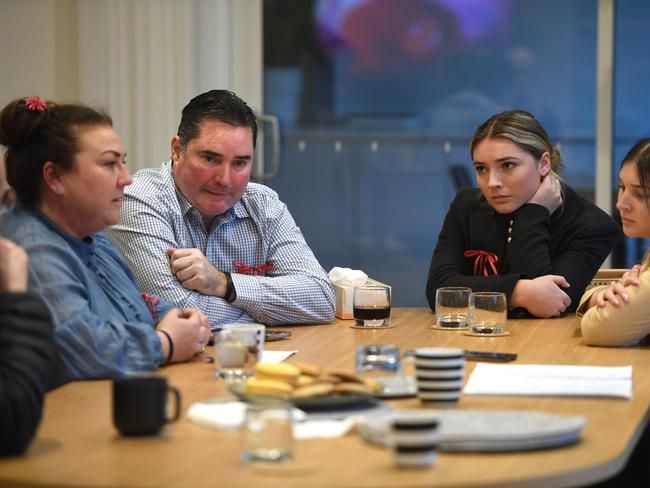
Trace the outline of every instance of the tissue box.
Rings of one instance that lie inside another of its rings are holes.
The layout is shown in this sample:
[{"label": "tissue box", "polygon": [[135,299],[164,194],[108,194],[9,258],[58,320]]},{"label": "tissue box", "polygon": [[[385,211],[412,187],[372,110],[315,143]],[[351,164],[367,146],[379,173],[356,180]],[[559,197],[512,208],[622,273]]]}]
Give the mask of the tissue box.
[{"label": "tissue box", "polygon": [[[353,319],[353,309],[354,287],[348,286],[343,286],[332,284],[335,291],[336,301],[336,307],[335,316],[340,319]],[[368,278],[366,285],[372,285],[387,286],[390,290],[390,286],[370,278]]]}]

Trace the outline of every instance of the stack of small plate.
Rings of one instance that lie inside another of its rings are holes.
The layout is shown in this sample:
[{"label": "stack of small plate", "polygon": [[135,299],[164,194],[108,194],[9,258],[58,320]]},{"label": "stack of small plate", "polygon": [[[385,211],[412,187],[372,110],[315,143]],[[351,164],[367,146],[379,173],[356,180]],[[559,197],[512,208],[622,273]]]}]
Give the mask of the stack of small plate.
[{"label": "stack of small plate", "polygon": [[[582,416],[574,416],[558,415],[540,411],[520,410],[418,410],[400,410],[399,413],[405,415],[418,415],[428,412],[439,420],[439,441],[440,451],[446,452],[463,451],[500,451],[504,452],[551,448],[568,445],[579,441],[582,429],[586,426],[586,418]],[[360,436],[368,442],[388,446],[394,446],[393,414],[386,414],[367,416],[360,426]]]},{"label": "stack of small plate", "polygon": [[449,406],[455,406],[460,397],[464,379],[465,365],[464,350],[454,348],[417,348],[415,352],[415,367],[418,395],[422,402],[429,404],[434,403]]},{"label": "stack of small plate", "polygon": [[392,443],[396,464],[401,467],[414,468],[425,468],[431,466],[437,458],[439,445],[439,422],[435,414],[427,412],[396,412],[392,418]]}]

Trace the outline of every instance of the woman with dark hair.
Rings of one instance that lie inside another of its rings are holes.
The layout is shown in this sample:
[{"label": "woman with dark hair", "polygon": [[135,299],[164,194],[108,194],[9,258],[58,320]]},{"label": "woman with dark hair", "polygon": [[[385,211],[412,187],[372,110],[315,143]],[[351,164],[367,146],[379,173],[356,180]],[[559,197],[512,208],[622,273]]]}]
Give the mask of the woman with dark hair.
[{"label": "woman with dark hair", "polygon": [[[605,346],[627,345],[638,343],[650,334],[650,308],[647,303],[650,298],[650,276],[649,267],[650,253],[647,253],[642,263],[636,265],[626,272],[621,279],[609,285],[591,289],[584,294],[577,314],[583,315],[581,323],[583,339],[587,344]],[[650,238],[650,137],[640,141],[632,147],[622,161],[619,173],[619,186],[617,202],[625,235],[632,237]]]},{"label": "woman with dark hair", "polygon": [[47,102],[39,98],[25,98],[8,103],[0,115],[0,143],[7,147],[5,155],[8,181],[16,192],[20,205],[2,221],[0,232],[25,248],[30,257],[30,289],[42,296],[49,308],[55,325],[54,338],[65,369],[65,380],[117,377],[130,372],[153,370],[165,363],[189,360],[205,346],[211,333],[207,318],[198,310],[179,310],[155,297],[141,296],[133,276],[119,252],[102,231],[108,226],[118,223],[124,187],[132,182],[125,164],[126,153],[109,117],[103,113],[82,105]]},{"label": "woman with dark hair", "polygon": [[478,127],[472,139],[470,149],[479,189],[464,188],[459,191],[448,212],[433,255],[429,271],[426,293],[431,309],[435,307],[436,288],[447,286],[465,286],[477,291],[497,291],[506,293],[511,316],[530,315],[549,318],[576,309],[579,298],[612,248],[619,234],[618,226],[609,216],[561,181],[558,174],[562,161],[558,150],[552,146],[545,130],[533,116],[525,111],[513,110],[494,115]]}]

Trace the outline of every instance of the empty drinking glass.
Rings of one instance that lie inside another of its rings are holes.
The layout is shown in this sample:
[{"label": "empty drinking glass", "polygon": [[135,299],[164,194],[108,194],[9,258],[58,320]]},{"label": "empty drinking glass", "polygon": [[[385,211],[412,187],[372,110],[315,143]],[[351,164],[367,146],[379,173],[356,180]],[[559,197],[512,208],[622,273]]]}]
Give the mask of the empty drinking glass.
[{"label": "empty drinking glass", "polygon": [[377,385],[376,394],[381,397],[390,398],[395,398],[414,395],[416,391],[414,376],[407,377],[402,369],[400,351],[396,345],[390,344],[371,344],[357,347],[355,362],[355,372],[358,377],[373,382]]},{"label": "empty drinking glass", "polygon": [[355,370],[357,375],[366,377],[394,375],[400,373],[400,351],[398,347],[392,344],[371,344],[369,345],[359,346],[356,351]]},{"label": "empty drinking glass", "polygon": [[293,447],[292,405],[284,400],[270,398],[266,399],[256,399],[248,403],[244,423],[242,427],[243,458],[248,461],[285,461],[291,459]]},{"label": "empty drinking glass", "polygon": [[469,298],[472,292],[471,288],[461,287],[442,287],[437,289],[436,293],[435,310],[436,320],[439,327],[454,329],[465,328],[468,322],[468,312]]},{"label": "empty drinking glass", "polygon": [[502,334],[506,331],[507,309],[507,303],[506,294],[499,292],[475,292],[470,295],[469,303],[470,329],[471,333],[489,335]]}]

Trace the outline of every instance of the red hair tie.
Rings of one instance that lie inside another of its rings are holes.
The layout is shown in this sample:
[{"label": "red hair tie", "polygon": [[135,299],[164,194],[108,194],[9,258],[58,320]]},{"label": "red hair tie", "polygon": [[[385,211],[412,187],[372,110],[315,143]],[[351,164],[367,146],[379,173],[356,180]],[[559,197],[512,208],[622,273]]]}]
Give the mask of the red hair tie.
[{"label": "red hair tie", "polygon": [[492,274],[497,275],[499,274],[497,270],[496,265],[499,259],[497,255],[491,252],[480,250],[468,250],[464,252],[464,256],[469,258],[471,257],[475,257],[473,275],[479,275],[488,276],[488,264],[492,271]]},{"label": "red hair tie", "polygon": [[252,272],[253,277],[258,275],[265,276],[266,272],[274,268],[274,266],[271,262],[263,265],[255,266],[250,266],[236,260],[231,263],[236,267],[236,273],[244,274],[248,274]]},{"label": "red hair tie", "polygon": [[42,112],[45,111],[46,105],[45,101],[39,97],[30,97],[25,99],[25,103],[28,109],[32,111],[38,111]]},{"label": "red hair tie", "polygon": [[157,297],[153,297],[145,293],[141,293],[141,295],[146,304],[147,307],[153,319],[154,325],[158,322],[159,309],[158,305],[161,300]]}]

